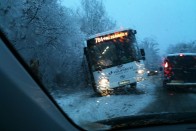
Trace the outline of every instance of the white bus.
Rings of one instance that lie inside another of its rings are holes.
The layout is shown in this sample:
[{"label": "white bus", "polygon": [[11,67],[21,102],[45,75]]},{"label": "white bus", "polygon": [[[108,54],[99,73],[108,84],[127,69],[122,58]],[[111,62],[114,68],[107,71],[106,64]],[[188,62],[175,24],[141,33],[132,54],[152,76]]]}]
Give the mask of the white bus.
[{"label": "white bus", "polygon": [[94,35],[88,38],[85,42],[84,53],[86,57],[84,57],[87,64],[91,84],[94,90],[102,96],[105,96],[114,92],[115,89],[119,87],[125,88],[135,88],[138,82],[143,80],[147,76],[144,65],[143,60],[145,60],[145,54],[144,49],[139,49],[135,38],[136,30],[128,29],[120,30],[106,32]]}]

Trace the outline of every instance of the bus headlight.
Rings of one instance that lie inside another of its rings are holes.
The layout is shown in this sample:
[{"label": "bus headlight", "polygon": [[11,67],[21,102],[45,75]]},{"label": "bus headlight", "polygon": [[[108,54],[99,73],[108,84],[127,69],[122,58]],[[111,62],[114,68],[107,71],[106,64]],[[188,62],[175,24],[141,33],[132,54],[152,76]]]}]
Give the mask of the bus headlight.
[{"label": "bus headlight", "polygon": [[139,74],[144,74],[144,70],[140,69],[136,72]]},{"label": "bus headlight", "polygon": [[99,80],[99,87],[100,89],[104,89],[109,88],[109,80],[107,78],[103,78]]}]

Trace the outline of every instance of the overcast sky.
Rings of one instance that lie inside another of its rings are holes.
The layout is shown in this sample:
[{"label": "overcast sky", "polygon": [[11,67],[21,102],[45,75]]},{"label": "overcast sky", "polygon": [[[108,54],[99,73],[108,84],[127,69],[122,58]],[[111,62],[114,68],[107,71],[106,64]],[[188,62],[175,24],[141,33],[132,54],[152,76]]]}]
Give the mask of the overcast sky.
[{"label": "overcast sky", "polygon": [[[159,47],[161,50],[160,54],[164,54],[165,51],[170,44],[174,44],[180,42],[187,42],[191,41],[196,40],[196,0],[103,0],[107,12],[110,17],[117,21],[117,28],[124,27],[128,27],[137,30],[137,35],[138,41],[142,41],[145,37],[150,37],[154,39],[159,43]],[[64,5],[71,8],[76,8],[80,5],[79,0],[62,0],[63,4]]]}]

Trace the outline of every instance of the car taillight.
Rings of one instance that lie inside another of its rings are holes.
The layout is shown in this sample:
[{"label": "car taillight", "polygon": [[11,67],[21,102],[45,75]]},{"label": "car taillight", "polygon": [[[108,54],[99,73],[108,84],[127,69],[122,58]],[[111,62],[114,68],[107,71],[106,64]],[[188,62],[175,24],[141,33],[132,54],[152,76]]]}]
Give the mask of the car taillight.
[{"label": "car taillight", "polygon": [[167,61],[164,65],[165,68],[168,68],[168,63]]}]

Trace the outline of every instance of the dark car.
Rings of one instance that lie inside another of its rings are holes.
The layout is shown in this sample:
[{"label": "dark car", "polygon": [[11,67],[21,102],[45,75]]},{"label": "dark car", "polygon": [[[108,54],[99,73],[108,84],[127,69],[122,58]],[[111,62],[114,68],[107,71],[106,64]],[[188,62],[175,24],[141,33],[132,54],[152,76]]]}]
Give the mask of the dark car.
[{"label": "dark car", "polygon": [[167,56],[164,61],[164,77],[163,84],[165,87],[178,86],[196,86],[196,53],[177,53],[175,54],[171,54],[167,55]]},{"label": "dark car", "polygon": [[158,70],[148,70],[147,72],[148,76],[158,75],[159,74]]}]

